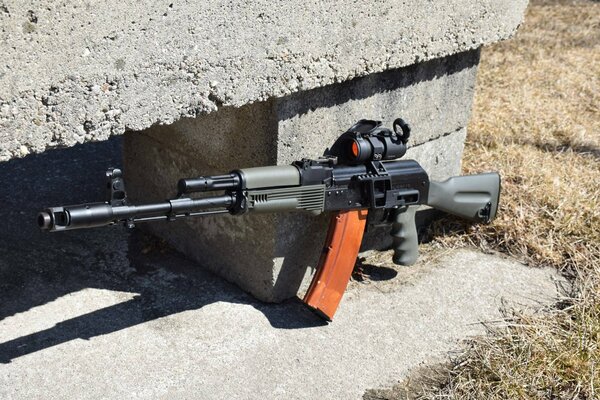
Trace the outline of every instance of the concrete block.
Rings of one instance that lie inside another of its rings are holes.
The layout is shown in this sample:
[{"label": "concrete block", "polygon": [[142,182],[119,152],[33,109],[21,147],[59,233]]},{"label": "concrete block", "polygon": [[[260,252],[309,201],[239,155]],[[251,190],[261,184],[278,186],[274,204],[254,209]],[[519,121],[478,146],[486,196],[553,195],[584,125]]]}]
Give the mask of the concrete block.
[{"label": "concrete block", "polygon": [[226,2],[218,0],[149,0],[141,2],[75,0],[66,2],[19,0],[2,0],[0,8],[0,162],[55,146],[71,146],[77,143],[101,140],[128,130],[141,130],[157,124],[170,124],[182,118],[199,116],[227,106],[237,107],[312,89],[463,52],[510,37],[522,19],[527,0],[482,0],[414,1],[394,0],[379,2],[357,3],[353,0],[341,0],[334,3],[315,0],[260,0],[249,2]]},{"label": "concrete block", "polygon": [[[449,57],[372,75],[347,82],[236,108],[228,107],[196,119],[183,119],[169,126],[159,126],[125,135],[125,168],[130,196],[134,202],[161,200],[175,193],[175,184],[179,178],[222,173],[238,168],[266,165],[287,164],[303,157],[318,157],[339,135],[360,118],[383,119],[388,127],[397,116],[405,117],[413,126],[412,146],[408,156],[422,162],[435,180],[458,174],[466,125],[469,118],[479,52],[471,51]],[[174,223],[153,223],[140,226],[169,241],[173,246],[201,264],[265,301],[279,301],[293,296],[307,287],[319,257],[326,233],[327,217],[288,213],[284,214],[237,216],[221,216],[191,219]],[[374,243],[388,243],[387,235],[372,231],[368,240]]]}]

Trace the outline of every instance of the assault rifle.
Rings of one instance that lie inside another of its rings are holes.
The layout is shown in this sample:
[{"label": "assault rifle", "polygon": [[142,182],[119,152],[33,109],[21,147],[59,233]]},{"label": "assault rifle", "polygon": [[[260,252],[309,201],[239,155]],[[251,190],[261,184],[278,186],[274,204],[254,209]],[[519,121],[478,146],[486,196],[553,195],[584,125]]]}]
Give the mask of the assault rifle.
[{"label": "assault rifle", "polygon": [[[225,213],[233,214],[302,211],[318,214],[331,211],[332,216],[326,240],[315,275],[303,301],[328,321],[332,319],[350,278],[361,243],[367,219],[391,224],[394,251],[393,262],[402,265],[412,265],[418,257],[418,241],[415,223],[415,212],[422,204],[476,222],[489,223],[496,215],[500,190],[500,175],[495,173],[452,177],[442,182],[430,181],[426,172],[415,160],[397,160],[406,154],[410,127],[399,117],[393,124],[393,130],[384,128],[379,121],[361,120],[340,136],[322,158],[301,160],[286,166],[272,166],[238,169],[224,175],[198,177],[178,180],[178,195],[174,199],[156,203],[137,205],[131,204],[127,197],[122,172],[118,169],[109,169],[107,173],[110,201],[49,208],[38,214],[37,221],[41,229],[54,232],[111,225],[122,223],[132,229],[136,223],[161,220],[172,221],[182,218]],[[211,197],[190,197],[191,193],[219,191],[223,194]]]}]

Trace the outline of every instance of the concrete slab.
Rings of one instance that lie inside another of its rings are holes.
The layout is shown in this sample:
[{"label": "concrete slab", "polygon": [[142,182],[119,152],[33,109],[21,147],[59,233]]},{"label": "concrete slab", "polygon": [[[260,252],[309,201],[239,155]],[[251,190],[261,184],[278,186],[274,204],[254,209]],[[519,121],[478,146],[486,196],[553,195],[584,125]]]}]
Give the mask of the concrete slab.
[{"label": "concrete slab", "polygon": [[[391,277],[388,261],[370,270],[375,276],[391,278],[386,281],[352,284],[333,323],[325,326],[296,302],[279,305],[259,304],[237,289],[175,257],[155,265],[153,273],[138,277],[128,291],[83,289],[0,321],[0,361],[9,363],[0,365],[0,396],[7,399],[58,398],[131,398],[276,399],[280,398],[305,399],[325,398],[358,399],[368,388],[389,386],[404,378],[410,370],[426,362],[443,359],[449,351],[457,349],[462,338],[485,332],[479,322],[498,319],[502,299],[510,304],[539,306],[551,302],[556,294],[553,279],[557,276],[553,271],[529,268],[518,263],[468,250],[461,250],[439,255],[437,260]],[[118,256],[113,262],[124,262]]]},{"label": "concrete slab", "polygon": [[70,2],[3,0],[0,6],[0,162],[55,146],[68,146],[92,140],[102,140],[126,130],[141,130],[155,124],[169,124],[181,118],[211,112],[223,106],[240,106],[315,88],[470,50],[511,36],[522,19],[527,0],[455,0],[440,2],[405,1],[397,0],[358,5],[354,0],[336,1],[335,6],[317,0],[255,1],[236,2],[188,0],[150,0],[139,2],[75,0]]}]

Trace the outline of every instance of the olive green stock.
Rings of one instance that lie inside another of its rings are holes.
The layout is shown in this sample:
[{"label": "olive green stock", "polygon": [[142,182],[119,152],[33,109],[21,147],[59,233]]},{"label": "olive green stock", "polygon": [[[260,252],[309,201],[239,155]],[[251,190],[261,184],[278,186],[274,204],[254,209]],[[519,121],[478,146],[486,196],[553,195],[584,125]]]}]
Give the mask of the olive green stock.
[{"label": "olive green stock", "polygon": [[426,204],[436,209],[473,221],[488,223],[495,218],[498,206],[500,190],[500,175],[497,173],[486,173],[484,174],[470,175],[453,177],[441,182],[430,182],[428,200]]}]

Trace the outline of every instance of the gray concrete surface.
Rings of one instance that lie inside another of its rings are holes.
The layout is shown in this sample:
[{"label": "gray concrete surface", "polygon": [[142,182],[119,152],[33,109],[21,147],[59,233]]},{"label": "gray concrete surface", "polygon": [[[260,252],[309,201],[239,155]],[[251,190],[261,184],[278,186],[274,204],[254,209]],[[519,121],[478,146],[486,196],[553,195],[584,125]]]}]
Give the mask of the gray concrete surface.
[{"label": "gray concrete surface", "polygon": [[521,21],[528,0],[456,0],[441,2],[404,1],[399,0],[359,4],[350,0],[328,3],[315,0],[272,1],[268,0],[239,2],[150,0],[132,3],[114,0],[99,2],[83,0],[65,2],[22,0],[1,0],[0,6],[0,162],[55,146],[67,146],[92,140],[102,140],[126,130],[141,130],[155,124],[169,124],[183,117],[193,117],[226,106],[240,106],[446,56],[469,50],[509,37]]},{"label": "gray concrete surface", "polygon": [[[518,263],[468,250],[461,250],[442,255],[425,266],[422,262],[411,270],[393,270],[384,266],[374,266],[369,270],[375,277],[389,280],[352,284],[333,323],[324,325],[295,302],[279,305],[260,305],[237,289],[177,258],[157,262],[152,273],[137,277],[135,286],[120,291],[92,288],[83,289],[0,321],[0,367],[0,396],[5,399],[102,398],[152,399],[156,398],[249,399],[358,399],[369,388],[390,386],[406,377],[410,370],[425,363],[445,360],[449,352],[460,348],[460,340],[485,331],[480,322],[497,320],[502,302],[516,307],[535,306],[551,303],[556,294],[551,270],[529,268]],[[126,261],[118,249],[109,268]]]},{"label": "gray concrete surface", "polygon": [[[185,119],[168,126],[158,126],[125,135],[125,172],[130,198],[135,202],[162,201],[165,197],[174,195],[174,186],[179,178],[225,173],[235,169],[255,166],[288,164],[304,157],[318,158],[340,134],[361,118],[381,119],[389,128],[398,115],[409,121],[413,129],[407,158],[417,159],[434,179],[440,180],[460,173],[460,162],[467,125],[470,116],[479,52],[475,50],[405,68],[375,74],[349,82],[303,92],[265,102],[260,102],[238,108],[226,107],[214,113],[193,119]],[[145,226],[150,232],[165,239],[180,251],[264,301],[280,301],[293,296],[308,287],[321,251],[327,229],[328,218],[286,213],[273,215],[251,215],[240,218],[226,216],[189,220],[176,224],[154,224]],[[379,228],[368,232],[366,241],[376,248],[383,248],[391,243],[388,233]]]}]

